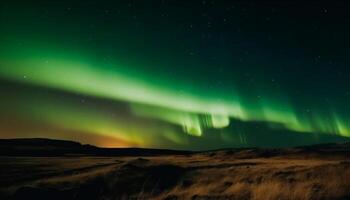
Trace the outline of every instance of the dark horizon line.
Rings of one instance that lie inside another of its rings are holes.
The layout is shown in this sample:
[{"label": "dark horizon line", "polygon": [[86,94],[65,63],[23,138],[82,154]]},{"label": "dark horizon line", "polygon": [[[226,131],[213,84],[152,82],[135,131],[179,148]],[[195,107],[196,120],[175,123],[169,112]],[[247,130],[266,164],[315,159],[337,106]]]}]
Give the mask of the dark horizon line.
[{"label": "dark horizon line", "polygon": [[137,147],[133,147],[135,146],[127,147],[103,147],[87,143],[83,143],[78,141],[72,140],[68,140],[52,138],[37,137],[29,138],[22,137],[18,138],[0,138],[0,145],[2,145],[2,142],[11,141],[25,141],[36,140],[56,142],[69,143],[79,145],[82,147],[89,147],[104,150],[124,150],[122,149],[129,150],[157,150],[162,151],[183,152],[191,153],[210,152],[215,151],[236,150],[261,149],[287,149],[300,148],[317,146],[332,145],[337,145],[346,144],[350,145],[350,142],[345,141],[343,142],[324,142],[307,145],[300,145],[284,147],[260,147],[256,146],[246,147],[235,147],[223,148],[219,148],[204,150],[200,150],[178,149],[157,148]]}]

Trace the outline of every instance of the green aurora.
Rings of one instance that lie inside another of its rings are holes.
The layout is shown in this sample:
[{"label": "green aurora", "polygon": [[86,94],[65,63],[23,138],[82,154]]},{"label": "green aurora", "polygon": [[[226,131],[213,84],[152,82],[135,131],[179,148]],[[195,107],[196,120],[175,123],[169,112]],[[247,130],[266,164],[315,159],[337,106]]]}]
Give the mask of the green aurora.
[{"label": "green aurora", "polygon": [[[281,36],[273,31],[269,32],[277,40],[269,42],[272,47],[264,49],[258,45],[246,45],[245,40],[252,40],[259,45],[259,35],[248,39],[230,25],[207,28],[203,37],[202,19],[195,18],[189,25],[200,27],[195,30],[188,30],[186,21],[175,22],[181,18],[191,19],[190,10],[191,5],[183,5],[186,11],[182,17],[171,16],[166,19],[161,18],[163,11],[156,9],[153,14],[139,10],[143,3],[134,1],[131,6],[126,2],[95,9],[93,4],[86,6],[70,5],[66,2],[56,3],[24,4],[6,3],[1,8],[1,25],[0,74],[2,97],[0,101],[0,136],[4,138],[27,137],[44,137],[76,140],[101,146],[127,147],[132,146],[157,148],[198,149],[256,146],[275,147],[350,140],[350,116],[348,106],[350,84],[348,79],[332,75],[345,73],[341,56],[338,64],[329,66],[333,55],[323,51],[300,58],[298,63],[294,62],[295,56],[292,52],[281,58],[278,54],[278,49],[288,49],[291,41],[285,42],[284,47],[278,46],[279,41],[297,38],[298,31]],[[216,16],[224,3],[208,8],[210,15]],[[223,19],[239,20],[237,14],[231,14]],[[229,41],[241,41],[233,47]],[[180,9],[170,3],[165,7]],[[239,4],[242,9],[251,6]],[[328,80],[326,87],[321,80]],[[150,28],[165,25],[156,30]],[[243,32],[249,35],[249,27]],[[303,51],[309,46],[300,46]],[[324,48],[329,48],[331,44],[325,44]],[[268,56],[266,51],[275,56]],[[323,62],[323,57],[330,58]],[[281,22],[276,21],[277,28]]]}]

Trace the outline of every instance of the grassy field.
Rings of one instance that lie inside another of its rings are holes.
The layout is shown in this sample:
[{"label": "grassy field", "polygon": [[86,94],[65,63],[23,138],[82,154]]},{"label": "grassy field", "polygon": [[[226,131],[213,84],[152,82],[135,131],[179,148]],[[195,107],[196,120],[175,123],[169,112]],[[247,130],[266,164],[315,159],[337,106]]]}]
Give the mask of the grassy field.
[{"label": "grassy field", "polygon": [[262,152],[253,150],[227,151],[226,150],[181,156],[119,157],[0,157],[0,164],[0,190],[3,198],[18,199],[115,199],[234,199],[272,200],[277,199],[350,199],[350,162],[347,156],[339,156],[335,155],[321,156],[316,154],[290,153],[281,154],[274,152]]}]

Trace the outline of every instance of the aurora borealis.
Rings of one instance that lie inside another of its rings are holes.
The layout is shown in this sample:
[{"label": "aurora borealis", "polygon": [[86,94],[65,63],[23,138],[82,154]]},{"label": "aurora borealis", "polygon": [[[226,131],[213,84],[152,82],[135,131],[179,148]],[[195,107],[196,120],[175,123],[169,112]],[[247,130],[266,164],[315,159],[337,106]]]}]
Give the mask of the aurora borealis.
[{"label": "aurora borealis", "polygon": [[120,1],[112,3],[87,2],[78,4],[63,1],[18,3],[11,1],[0,3],[0,86],[1,90],[0,109],[0,138],[42,137],[74,140],[101,146],[116,147],[128,147],[132,146],[154,148],[197,149],[261,146],[269,147],[302,145],[316,143],[350,141],[350,91],[348,50],[350,30],[348,23],[350,19],[343,3],[334,4],[252,3],[217,1],[183,1],[164,0],[160,1]]}]

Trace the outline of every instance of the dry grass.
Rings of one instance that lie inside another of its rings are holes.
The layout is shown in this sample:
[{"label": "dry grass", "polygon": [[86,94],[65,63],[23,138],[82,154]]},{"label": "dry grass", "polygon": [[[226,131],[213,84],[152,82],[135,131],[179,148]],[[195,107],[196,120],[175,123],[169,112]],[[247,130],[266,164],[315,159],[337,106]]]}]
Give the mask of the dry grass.
[{"label": "dry grass", "polygon": [[[178,197],[178,199],[189,199],[194,198],[203,199],[211,197],[216,197],[213,199],[241,199],[264,200],[275,200],[279,199],[288,200],[330,199],[339,199],[349,197],[350,193],[350,165],[332,160],[317,160],[261,159],[252,161],[264,163],[252,166],[246,165],[223,168],[216,168],[198,171],[192,178],[194,184],[188,187],[177,187],[163,195],[159,199],[165,198],[167,196]],[[237,164],[241,161],[236,160],[231,164]],[[243,161],[248,164],[247,160]]]},{"label": "dry grass", "polygon": [[[214,156],[206,155],[195,155],[191,156],[182,156],[156,157],[144,159],[126,158],[115,159],[107,158],[98,159],[86,158],[79,158],[80,165],[76,163],[71,163],[71,159],[66,159],[51,161],[56,166],[38,165],[47,161],[36,160],[32,166],[41,166],[44,171],[48,169],[57,168],[62,172],[46,178],[34,178],[24,184],[40,187],[53,187],[61,190],[72,188],[80,188],[85,185],[96,183],[96,180],[102,181],[102,186],[99,181],[97,186],[106,187],[105,194],[98,196],[102,199],[153,199],[157,200],[164,199],[230,199],[275,200],[279,199],[286,200],[337,199],[350,198],[350,162],[340,159],[311,159],[280,157],[268,158],[256,158],[240,159],[225,155]],[[175,166],[181,171],[175,176],[178,180],[164,189],[160,183],[167,183],[171,181],[166,178],[168,167]],[[19,163],[24,163],[19,158],[19,161],[13,161],[12,167],[21,168]],[[129,185],[126,192],[122,194],[116,189]],[[154,172],[157,166],[166,166],[158,170],[166,170],[159,174]],[[98,167],[93,167],[96,163],[109,165]],[[74,168],[74,173],[63,173]],[[27,162],[25,167],[31,166]]]}]

